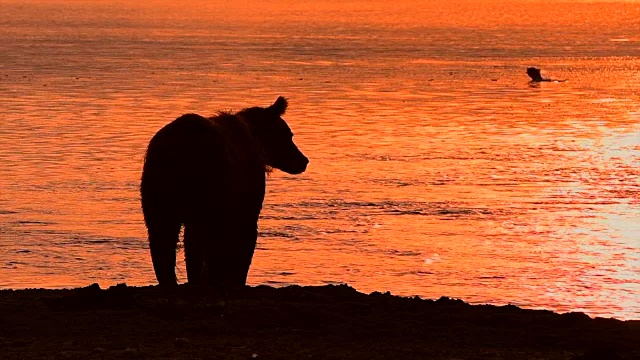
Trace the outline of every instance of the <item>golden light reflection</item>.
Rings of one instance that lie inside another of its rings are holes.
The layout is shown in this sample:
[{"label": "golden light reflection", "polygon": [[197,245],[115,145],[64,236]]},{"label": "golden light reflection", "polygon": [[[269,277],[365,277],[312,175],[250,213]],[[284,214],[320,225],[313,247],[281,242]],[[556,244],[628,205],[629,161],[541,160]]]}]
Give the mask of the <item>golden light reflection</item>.
[{"label": "golden light reflection", "polygon": [[[114,8],[110,2],[33,2],[30,7],[4,0],[8,20],[0,25],[0,64],[0,99],[5,115],[0,132],[0,252],[2,259],[1,288],[85,286],[96,281],[104,286],[120,282],[136,285],[155,283],[139,203],[138,186],[144,150],[154,132],[180,114],[194,112],[203,114],[269,103],[278,95],[289,96],[291,106],[286,117],[302,150],[311,157],[310,170],[300,177],[272,174],[260,226],[261,236],[249,280],[252,285],[348,283],[362,291],[381,291],[434,298],[447,295],[473,302],[507,303],[565,311],[578,309],[594,315],[640,318],[638,271],[638,219],[640,78],[636,31],[640,8],[633,2],[600,3],[552,2],[533,12],[529,1],[436,2],[326,1],[312,3],[299,1],[257,2],[248,8],[239,3],[155,1],[133,2]],[[568,82],[529,87],[524,68],[535,65]],[[180,263],[178,274],[184,280],[184,264]]]}]

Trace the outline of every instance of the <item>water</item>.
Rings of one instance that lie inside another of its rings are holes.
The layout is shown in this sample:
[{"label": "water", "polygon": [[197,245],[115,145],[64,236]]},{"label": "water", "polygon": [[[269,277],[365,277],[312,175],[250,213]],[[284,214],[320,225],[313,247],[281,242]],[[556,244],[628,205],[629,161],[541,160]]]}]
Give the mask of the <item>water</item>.
[{"label": "water", "polygon": [[[235,5],[212,1],[192,1],[190,7],[169,0],[147,1],[140,4],[111,1],[34,1],[0,0],[0,210],[0,288],[85,286],[92,283],[144,285],[155,283],[139,203],[138,185],[145,147],[152,135],[166,123],[185,112],[209,113],[271,103],[281,94],[291,101],[286,117],[295,133],[295,141],[311,160],[308,171],[300,176],[272,173],[260,225],[261,236],[248,283],[269,285],[347,283],[363,292],[380,291],[434,298],[447,295],[475,303],[506,304],[640,320],[640,32],[640,2],[428,1],[401,4],[385,1],[345,0],[307,4],[291,0]],[[549,76],[569,81],[529,85],[526,66],[540,66]],[[181,262],[177,275],[184,281],[186,274]]]}]

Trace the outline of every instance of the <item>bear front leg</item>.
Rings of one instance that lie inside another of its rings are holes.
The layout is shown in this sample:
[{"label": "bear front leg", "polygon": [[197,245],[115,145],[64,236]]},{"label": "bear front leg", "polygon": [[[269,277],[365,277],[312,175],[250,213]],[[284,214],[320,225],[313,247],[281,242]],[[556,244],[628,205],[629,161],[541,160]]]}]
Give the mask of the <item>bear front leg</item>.
[{"label": "bear front leg", "polygon": [[224,282],[226,288],[233,289],[238,289],[245,286],[257,241],[258,232],[256,223],[250,223],[238,228],[230,237],[229,256],[225,257],[224,274]]}]

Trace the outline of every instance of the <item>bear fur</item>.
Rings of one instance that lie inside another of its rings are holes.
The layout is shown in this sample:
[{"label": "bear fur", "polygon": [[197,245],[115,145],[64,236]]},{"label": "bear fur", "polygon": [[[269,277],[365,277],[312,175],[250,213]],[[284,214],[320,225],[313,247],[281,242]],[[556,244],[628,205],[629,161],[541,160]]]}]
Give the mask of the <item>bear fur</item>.
[{"label": "bear fur", "polygon": [[181,229],[184,225],[184,249],[188,282],[192,284],[206,284],[219,289],[239,288],[245,285],[258,235],[257,225],[265,194],[266,173],[275,168],[294,175],[304,172],[309,161],[292,141],[293,134],[282,117],[287,107],[287,100],[281,96],[269,107],[255,107],[244,109],[234,114],[223,112],[208,118],[195,114],[186,114],[169,123],[155,134],[148,145],[140,185],[142,209],[148,233],[151,256],[156,277],[161,286],[177,285],[175,270],[177,245]]}]

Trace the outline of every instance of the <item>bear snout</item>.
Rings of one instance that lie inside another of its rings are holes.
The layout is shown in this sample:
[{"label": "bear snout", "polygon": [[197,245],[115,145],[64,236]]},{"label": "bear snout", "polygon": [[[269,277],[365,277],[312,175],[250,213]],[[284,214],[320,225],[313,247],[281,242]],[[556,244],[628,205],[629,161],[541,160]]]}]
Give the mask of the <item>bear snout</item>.
[{"label": "bear snout", "polygon": [[281,170],[289,174],[295,175],[303,173],[307,168],[308,163],[309,165],[309,159],[303,155],[301,154],[301,158],[294,162],[289,163],[285,166],[280,167],[280,171]]}]

